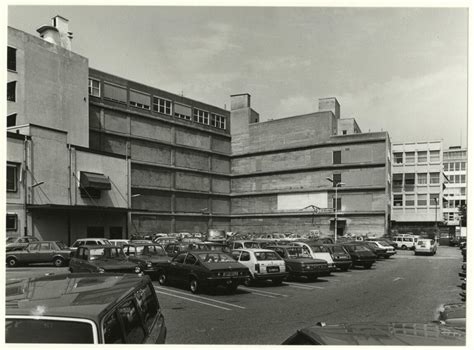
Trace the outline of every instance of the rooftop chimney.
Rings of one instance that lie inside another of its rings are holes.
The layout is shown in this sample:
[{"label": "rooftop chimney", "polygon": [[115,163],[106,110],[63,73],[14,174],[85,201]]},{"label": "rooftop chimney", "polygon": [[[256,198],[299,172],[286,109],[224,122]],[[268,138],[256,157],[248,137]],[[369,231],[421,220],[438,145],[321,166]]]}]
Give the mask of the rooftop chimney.
[{"label": "rooftop chimney", "polygon": [[339,103],[335,97],[331,97],[329,98],[320,98],[319,101],[319,109],[318,107],[319,112],[327,111],[331,111],[335,116],[335,117],[339,119],[340,117],[340,107]]},{"label": "rooftop chimney", "polygon": [[68,19],[58,15],[52,18],[52,25],[44,25],[37,29],[37,31],[44,40],[56,45],[58,45],[68,50],[71,50],[72,33],[68,31]]}]

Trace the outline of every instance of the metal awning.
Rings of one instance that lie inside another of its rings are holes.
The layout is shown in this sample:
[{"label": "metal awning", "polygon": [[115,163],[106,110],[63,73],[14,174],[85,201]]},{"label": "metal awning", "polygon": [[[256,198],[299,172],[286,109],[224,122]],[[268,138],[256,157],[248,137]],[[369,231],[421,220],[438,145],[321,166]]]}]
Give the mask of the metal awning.
[{"label": "metal awning", "polygon": [[80,174],[80,184],[82,188],[93,188],[99,190],[111,190],[111,184],[110,179],[103,174],[98,173],[94,173],[81,171]]}]

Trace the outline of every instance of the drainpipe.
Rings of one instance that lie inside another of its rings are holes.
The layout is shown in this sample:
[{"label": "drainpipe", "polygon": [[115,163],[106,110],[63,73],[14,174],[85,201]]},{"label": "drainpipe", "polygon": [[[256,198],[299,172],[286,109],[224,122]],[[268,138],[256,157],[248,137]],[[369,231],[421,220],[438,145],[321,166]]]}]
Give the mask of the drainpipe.
[{"label": "drainpipe", "polygon": [[28,151],[27,153],[28,143],[27,137],[25,134],[24,142],[23,163],[23,175],[24,173],[23,179],[24,201],[24,235],[28,235],[28,228],[27,207],[27,197],[28,199],[27,193],[28,189],[27,184],[27,180],[28,170],[27,159]]},{"label": "drainpipe", "polygon": [[[71,152],[72,152],[70,143],[69,145],[68,143],[68,154],[69,158],[68,171],[68,192],[69,206],[73,205],[72,204],[72,194],[71,190],[72,182],[71,177],[72,179],[72,157]],[[72,245],[71,238],[71,211],[69,208],[67,215],[67,234],[68,246]]]}]

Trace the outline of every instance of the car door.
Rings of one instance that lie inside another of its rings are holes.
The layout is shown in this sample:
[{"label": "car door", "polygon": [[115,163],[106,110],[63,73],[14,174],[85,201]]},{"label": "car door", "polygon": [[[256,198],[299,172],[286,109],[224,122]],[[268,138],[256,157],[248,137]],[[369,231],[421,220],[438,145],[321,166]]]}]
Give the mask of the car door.
[{"label": "car door", "polygon": [[185,252],[178,254],[177,256],[172,259],[167,272],[167,277],[169,281],[173,281],[175,282],[180,281],[180,277],[181,279],[183,275],[183,266],[185,258],[187,253]]},{"label": "car door", "polygon": [[24,254],[21,255],[21,261],[27,263],[32,263],[36,262],[39,258],[40,248],[40,243],[32,243],[28,245],[27,250]]},{"label": "car door", "polygon": [[40,243],[40,250],[38,256],[38,262],[44,263],[47,262],[51,262],[53,258],[53,249],[51,246],[51,242],[44,242]]}]

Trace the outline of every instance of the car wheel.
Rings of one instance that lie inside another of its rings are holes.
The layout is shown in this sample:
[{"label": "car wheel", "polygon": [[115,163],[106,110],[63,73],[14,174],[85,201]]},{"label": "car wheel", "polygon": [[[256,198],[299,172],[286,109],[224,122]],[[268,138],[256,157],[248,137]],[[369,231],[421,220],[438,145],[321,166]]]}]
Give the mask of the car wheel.
[{"label": "car wheel", "polygon": [[64,265],[64,259],[60,257],[56,257],[53,261],[54,266],[59,267],[65,266]]},{"label": "car wheel", "polygon": [[349,267],[348,266],[340,268],[341,271],[346,272],[349,270]]},{"label": "car wheel", "polygon": [[158,283],[161,285],[166,285],[167,281],[165,273],[162,271],[161,270],[158,274]]},{"label": "car wheel", "polygon": [[403,250],[407,250],[407,246],[406,245],[402,245],[401,248]]},{"label": "car wheel", "polygon": [[13,257],[8,257],[6,261],[8,266],[11,267],[16,267],[18,264],[17,259],[16,259]]},{"label": "car wheel", "polygon": [[373,264],[365,264],[362,266],[366,269],[370,269],[372,265]]},{"label": "car wheel", "polygon": [[276,279],[272,279],[272,283],[275,285],[281,285],[283,281],[283,279],[281,278],[274,278]]},{"label": "car wheel", "polygon": [[244,280],[244,285],[248,287],[251,286],[253,281],[252,278],[248,278]]},{"label": "car wheel", "polygon": [[192,277],[189,282],[189,287],[190,291],[194,294],[198,294],[200,290],[200,286],[199,283],[196,278]]},{"label": "car wheel", "polygon": [[226,289],[228,293],[235,293],[238,287],[238,283],[233,283],[231,284],[226,286]]}]

